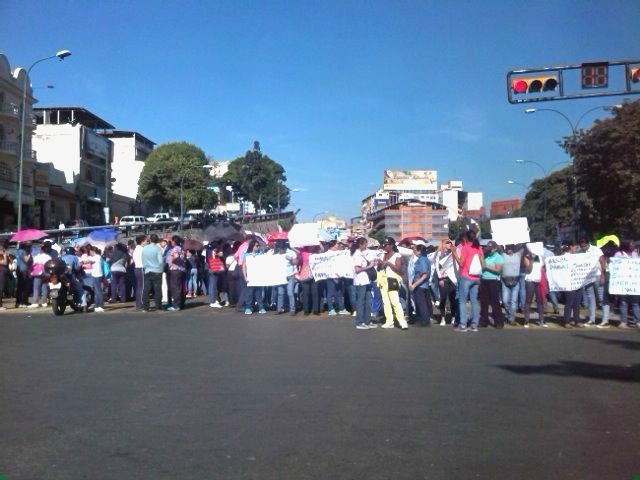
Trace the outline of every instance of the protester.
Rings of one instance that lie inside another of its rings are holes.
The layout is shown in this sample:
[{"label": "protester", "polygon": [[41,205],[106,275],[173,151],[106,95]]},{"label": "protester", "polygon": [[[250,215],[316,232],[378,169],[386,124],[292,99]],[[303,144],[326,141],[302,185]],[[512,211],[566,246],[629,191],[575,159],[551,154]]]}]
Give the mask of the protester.
[{"label": "protester", "polygon": [[520,281],[522,257],[523,253],[522,247],[518,248],[512,244],[507,244],[502,255],[503,264],[501,274],[501,284],[502,302],[505,309],[507,321],[512,326],[516,324],[515,320],[518,302],[520,287]]},{"label": "protester", "polygon": [[582,302],[587,306],[589,319],[584,326],[595,326],[596,322],[596,310],[597,304],[602,304],[603,291],[604,287],[604,282],[605,262],[602,250],[594,245],[592,245],[584,238],[579,241],[581,252],[590,254],[598,257],[597,272],[597,281],[586,284],[583,288],[583,293]]},{"label": "protester", "polygon": [[[31,308],[46,307],[48,300],[48,285],[44,277],[44,264],[51,259],[51,255],[42,250],[33,257],[33,262],[31,270],[31,275],[33,286],[33,298],[32,303],[28,306]],[[49,246],[49,251],[51,250]]]},{"label": "protester", "polygon": [[126,288],[126,281],[127,269],[130,262],[130,258],[128,254],[127,247],[121,243],[117,243],[114,247],[109,256],[108,263],[111,273],[111,297],[109,301],[112,303],[127,301]]},{"label": "protester", "polygon": [[610,274],[609,270],[610,260],[617,252],[616,246],[611,240],[601,247],[605,260],[604,268],[605,278],[602,300],[602,309],[603,315],[601,323],[596,326],[602,329],[609,328],[610,309],[612,301],[609,291],[610,279]]},{"label": "protester", "polygon": [[385,322],[381,328],[390,329],[395,328],[394,321],[394,315],[402,330],[407,330],[408,326],[400,300],[399,295],[400,286],[402,279],[401,255],[398,252],[395,240],[391,237],[386,237],[381,245],[384,253],[377,266],[378,272],[377,284],[379,288],[382,301],[385,318]]},{"label": "protester", "polygon": [[[620,295],[619,297],[620,319],[619,328],[625,328],[629,327],[634,328],[640,325],[640,296],[636,295]],[[620,251],[614,255],[617,258],[624,258],[628,259],[633,258],[640,258],[637,252],[633,248],[631,242],[627,240],[623,240],[620,244]],[[628,311],[630,307],[631,309],[633,320],[628,322]]]},{"label": "protester", "polygon": [[458,318],[457,309],[456,293],[457,287],[457,265],[450,250],[453,245],[451,240],[442,240],[440,247],[436,252],[434,258],[434,266],[439,294],[439,307],[441,314],[440,326],[446,326],[447,303],[448,303],[452,318],[452,325],[454,322],[454,318]]},{"label": "protester", "polygon": [[484,257],[479,289],[480,311],[479,325],[485,327],[489,325],[489,307],[491,307],[491,313],[495,328],[502,329],[504,326],[504,319],[500,303],[500,298],[501,282],[500,277],[504,262],[502,256],[498,250],[497,242],[489,241],[485,248]]},{"label": "protester", "polygon": [[286,262],[286,274],[287,284],[278,286],[277,289],[277,294],[276,313],[281,314],[285,312],[284,299],[285,301],[285,290],[288,301],[288,306],[290,314],[295,314],[295,310],[296,306],[295,301],[295,294],[294,290],[295,286],[295,280],[294,275],[298,261],[298,256],[296,252],[290,248],[286,241],[278,240],[275,243],[274,254],[283,254]]},{"label": "protester", "polygon": [[141,259],[144,272],[144,285],[142,297],[143,301],[143,309],[147,312],[151,311],[150,306],[149,294],[153,289],[156,310],[161,312],[162,306],[162,277],[164,269],[164,260],[161,248],[158,244],[159,239],[157,234],[151,234],[149,243],[144,246],[141,255]]},{"label": "protester", "polygon": [[186,284],[187,291],[186,298],[192,298],[197,295],[198,287],[198,272],[196,260],[196,254],[194,250],[187,250],[185,257],[186,279],[187,286]]},{"label": "protester", "polygon": [[[345,294],[343,278],[330,278],[326,280],[327,298],[327,307],[329,316],[342,315],[351,315],[345,308],[344,304]],[[332,240],[328,246],[328,251],[336,252],[342,250],[342,244],[336,240]]]},{"label": "protester", "polygon": [[4,246],[0,246],[0,310],[4,310],[7,308],[3,306],[3,298],[5,294],[5,288],[7,284],[7,281],[10,275],[9,264],[9,258],[8,254],[5,249]]},{"label": "protester", "polygon": [[529,329],[530,313],[530,305],[535,295],[537,307],[538,319],[538,326],[543,327],[547,327],[544,318],[544,303],[545,296],[541,291],[542,286],[543,268],[543,259],[529,251],[522,258],[523,271],[525,272],[525,292],[524,315],[524,327]]},{"label": "protester", "polygon": [[357,329],[374,329],[378,327],[376,324],[371,322],[371,286],[372,282],[367,271],[375,267],[376,262],[367,258],[365,253],[367,249],[367,242],[366,238],[360,237],[353,242],[350,251],[354,267],[354,276],[353,283],[356,290],[356,296],[355,307],[356,319],[355,321]]},{"label": "protester", "polygon": [[225,264],[223,254],[223,246],[222,241],[216,241],[215,243],[207,245],[206,254],[206,261],[208,276],[207,286],[208,284],[209,306],[213,308],[221,308],[222,306],[219,301],[218,292],[218,286],[221,281],[221,277],[225,275]]},{"label": "protester", "polygon": [[147,244],[147,239],[146,235],[139,235],[135,238],[136,246],[133,252],[133,257],[135,281],[135,301],[137,309],[143,309],[144,307],[143,297],[144,281],[144,272],[142,258],[143,247]]},{"label": "protester", "polygon": [[[483,256],[475,231],[469,230],[465,235],[462,242],[459,247],[459,251],[454,247],[450,245],[450,249],[459,268],[459,281],[458,304],[459,324],[454,330],[458,332],[466,332],[468,327],[471,332],[478,332],[479,317],[478,292],[480,281],[480,277],[483,267]],[[466,302],[468,299],[471,304],[471,311],[472,317],[470,323],[468,323],[466,312]]]},{"label": "protester", "polygon": [[17,250],[15,258],[16,260],[16,291],[15,295],[16,299],[15,308],[27,308],[29,305],[29,294],[31,290],[31,278],[30,276],[33,263],[33,258],[31,254],[31,246],[29,243],[25,243]]},{"label": "protester", "polygon": [[91,275],[92,285],[94,292],[94,306],[95,304],[94,312],[100,313],[104,312],[103,303],[103,294],[102,285],[104,269],[103,268],[103,260],[100,249],[97,247],[92,247],[89,253],[91,265]]},{"label": "protester", "polygon": [[[264,301],[263,297],[264,293],[263,287],[253,286],[246,286],[243,307],[245,315],[251,315],[253,312],[253,307],[254,303],[257,304],[258,312],[260,314],[265,314]],[[261,251],[259,243],[255,240],[251,240],[248,245],[247,251],[243,255],[243,268],[245,281],[248,278],[247,258],[260,255]]]},{"label": "protester", "polygon": [[413,256],[410,262],[410,272],[408,276],[408,289],[415,303],[417,320],[419,324],[426,327],[430,326],[432,311],[432,304],[429,285],[431,276],[431,265],[427,258],[426,247],[423,242],[415,242],[412,246],[413,252]]},{"label": "protester", "polygon": [[183,300],[183,288],[185,272],[184,252],[182,248],[182,238],[177,235],[173,235],[171,247],[167,253],[166,258],[168,273],[167,279],[168,293],[170,296],[169,306],[167,308],[168,311],[179,311],[184,307]]},{"label": "protester", "polygon": [[[565,306],[563,322],[563,326],[566,328],[576,327],[581,328],[585,326],[580,321],[580,316],[579,311],[582,294],[582,290],[580,287],[579,289],[567,291],[565,293]],[[569,241],[566,246],[566,253],[563,255],[573,255],[577,253],[577,246],[571,241]]]}]

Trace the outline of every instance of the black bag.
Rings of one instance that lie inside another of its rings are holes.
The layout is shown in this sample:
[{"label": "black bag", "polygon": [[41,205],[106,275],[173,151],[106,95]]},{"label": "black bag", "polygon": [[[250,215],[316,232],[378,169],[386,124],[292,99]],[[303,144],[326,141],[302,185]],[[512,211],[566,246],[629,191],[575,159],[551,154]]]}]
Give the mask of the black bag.
[{"label": "black bag", "polygon": [[375,281],[377,278],[377,272],[375,269],[375,267],[371,267],[365,270],[365,271],[370,281]]},{"label": "black bag", "polygon": [[399,291],[400,287],[399,281],[395,278],[393,278],[389,277],[388,279],[387,277],[388,290],[391,291]]},{"label": "black bag", "polygon": [[519,277],[515,277],[505,276],[507,277],[502,277],[502,280],[505,285],[509,288],[513,288],[517,285],[519,281]]}]

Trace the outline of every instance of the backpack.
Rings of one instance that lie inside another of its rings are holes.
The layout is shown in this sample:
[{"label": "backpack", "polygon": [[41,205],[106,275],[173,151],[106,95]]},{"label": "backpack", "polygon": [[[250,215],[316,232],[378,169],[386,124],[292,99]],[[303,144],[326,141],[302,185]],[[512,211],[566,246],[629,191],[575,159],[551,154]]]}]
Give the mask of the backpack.
[{"label": "backpack", "polygon": [[102,275],[104,279],[109,279],[111,276],[111,272],[110,267],[108,263],[105,259],[101,257],[101,263]]}]

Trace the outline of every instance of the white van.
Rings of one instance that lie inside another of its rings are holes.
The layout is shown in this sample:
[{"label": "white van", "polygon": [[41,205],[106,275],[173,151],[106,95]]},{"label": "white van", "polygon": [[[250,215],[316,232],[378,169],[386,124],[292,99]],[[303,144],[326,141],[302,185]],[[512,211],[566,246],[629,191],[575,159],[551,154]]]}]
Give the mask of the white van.
[{"label": "white van", "polygon": [[131,226],[132,230],[138,228],[143,228],[137,225],[148,222],[144,216],[138,216],[128,215],[122,217],[119,222],[119,226]]}]

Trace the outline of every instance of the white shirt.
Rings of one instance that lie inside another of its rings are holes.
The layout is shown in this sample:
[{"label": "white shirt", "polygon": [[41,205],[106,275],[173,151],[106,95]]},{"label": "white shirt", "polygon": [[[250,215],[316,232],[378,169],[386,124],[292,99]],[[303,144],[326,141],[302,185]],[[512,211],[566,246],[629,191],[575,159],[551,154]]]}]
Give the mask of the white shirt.
[{"label": "white shirt", "polygon": [[136,245],[136,246],[133,252],[132,256],[135,267],[136,268],[143,268],[142,259],[142,254],[143,246],[141,245]]},{"label": "white shirt", "polygon": [[102,267],[102,258],[99,254],[95,254],[90,256],[90,260],[92,263],[91,276],[95,278],[100,278],[103,276]]},{"label": "white shirt", "polygon": [[[369,285],[370,283],[369,277],[365,271],[363,271],[356,273],[354,268],[354,285],[356,286]],[[354,266],[365,267],[368,263],[367,259],[365,255],[362,251],[358,249],[354,253],[352,257]]]}]

